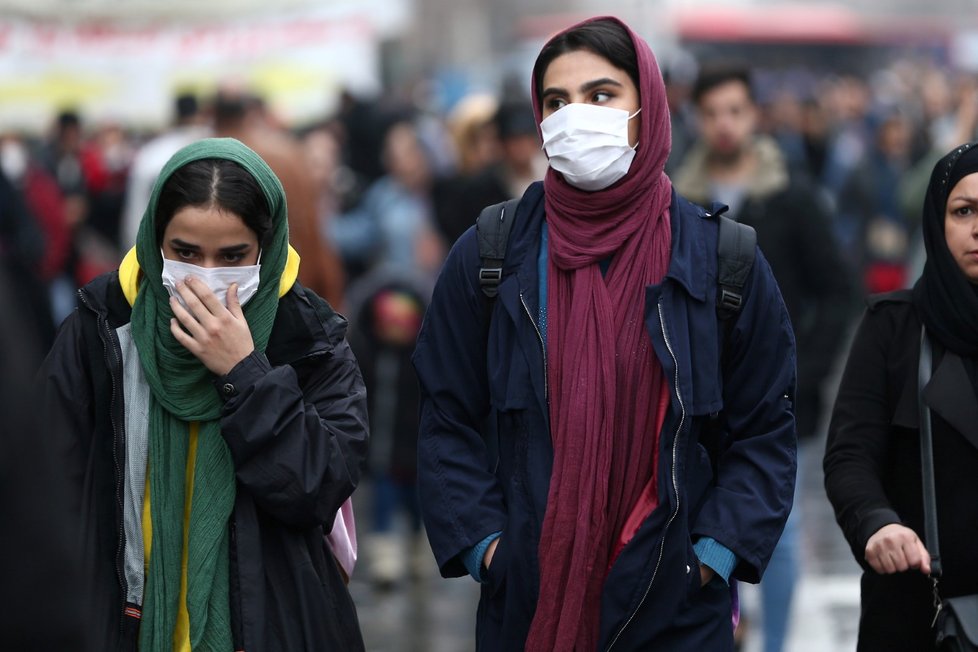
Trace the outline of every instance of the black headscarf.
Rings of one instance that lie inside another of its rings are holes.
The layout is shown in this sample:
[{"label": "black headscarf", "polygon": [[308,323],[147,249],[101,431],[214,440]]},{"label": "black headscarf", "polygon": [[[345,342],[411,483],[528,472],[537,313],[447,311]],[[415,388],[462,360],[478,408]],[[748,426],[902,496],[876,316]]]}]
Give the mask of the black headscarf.
[{"label": "black headscarf", "polygon": [[947,245],[944,228],[947,201],[950,192],[963,177],[978,171],[978,141],[959,146],[942,158],[933,169],[924,204],[922,225],[927,258],[923,273],[913,288],[913,302],[928,332],[949,350],[965,358],[978,357],[978,287],[970,282],[954,259]]}]

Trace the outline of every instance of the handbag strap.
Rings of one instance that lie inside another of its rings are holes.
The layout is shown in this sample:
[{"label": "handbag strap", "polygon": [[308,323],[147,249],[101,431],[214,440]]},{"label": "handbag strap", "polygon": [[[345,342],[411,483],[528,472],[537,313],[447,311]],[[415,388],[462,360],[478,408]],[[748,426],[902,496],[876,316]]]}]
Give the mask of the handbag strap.
[{"label": "handbag strap", "polygon": [[920,445],[922,472],[922,485],[924,505],[925,531],[925,544],[931,559],[931,577],[936,581],[941,577],[942,567],[940,558],[936,498],[931,420],[931,412],[924,399],[924,390],[931,377],[932,369],[932,349],[924,327],[922,327],[918,373],[918,406],[920,422]]}]

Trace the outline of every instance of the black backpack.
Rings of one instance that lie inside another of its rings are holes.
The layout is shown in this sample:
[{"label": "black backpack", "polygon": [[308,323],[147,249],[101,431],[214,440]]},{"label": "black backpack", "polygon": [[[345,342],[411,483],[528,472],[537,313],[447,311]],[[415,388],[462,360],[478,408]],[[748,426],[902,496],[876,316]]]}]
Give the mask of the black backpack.
[{"label": "black backpack", "polygon": [[[715,203],[712,209],[719,219],[717,314],[722,324],[729,325],[742,306],[743,288],[754,261],[756,241],[756,232],[752,227],[737,222],[721,214],[723,206]],[[517,198],[483,208],[477,220],[477,233],[482,264],[479,271],[480,286],[490,304],[495,300],[503,274],[503,267],[510,231],[513,224],[519,199]]]}]

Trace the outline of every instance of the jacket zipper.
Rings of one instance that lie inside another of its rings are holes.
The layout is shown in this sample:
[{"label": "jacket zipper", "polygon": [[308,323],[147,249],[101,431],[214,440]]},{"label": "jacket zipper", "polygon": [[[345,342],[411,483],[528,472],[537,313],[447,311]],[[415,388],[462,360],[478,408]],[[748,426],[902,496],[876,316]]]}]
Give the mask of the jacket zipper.
[{"label": "jacket zipper", "polygon": [[678,361],[671,344],[665,324],[661,299],[657,305],[661,329],[666,347],[674,364],[675,373],[674,378],[676,395],[681,410],[679,423],[676,430],[672,450],[672,459],[671,476],[675,499],[675,508],[667,522],[664,528],[658,558],[651,578],[641,600],[627,620],[618,631],[607,647],[606,652],[612,649],[623,633],[633,620],[650,592],[663,558],[666,537],[670,526],[678,514],[680,503],[680,497],[676,472],[679,436],[684,425],[686,413],[679,386]]},{"label": "jacket zipper", "polygon": [[[122,591],[122,602],[120,613],[124,614],[126,609],[128,588],[124,573],[120,565],[120,559],[124,545],[124,510],[121,485],[122,481],[122,470],[118,454],[118,449],[120,428],[117,420],[118,412],[118,387],[115,371],[122,361],[118,359],[118,344],[115,340],[104,316],[94,308],[83,291],[78,291],[82,301],[87,308],[96,314],[97,318],[98,331],[103,343],[105,360],[108,370],[112,391],[110,410],[110,421],[113,433],[112,455],[116,473],[116,479],[115,486],[117,514],[121,516],[123,523],[119,530],[115,562],[117,575]],[[120,621],[120,636],[124,636],[125,626],[125,621],[123,617]]]},{"label": "jacket zipper", "polygon": [[536,321],[532,316],[526,302],[522,292],[519,293],[520,300],[525,312],[529,318],[537,335],[540,344],[544,367],[544,378],[545,398],[549,400],[548,376],[546,350],[545,344],[543,338]]}]

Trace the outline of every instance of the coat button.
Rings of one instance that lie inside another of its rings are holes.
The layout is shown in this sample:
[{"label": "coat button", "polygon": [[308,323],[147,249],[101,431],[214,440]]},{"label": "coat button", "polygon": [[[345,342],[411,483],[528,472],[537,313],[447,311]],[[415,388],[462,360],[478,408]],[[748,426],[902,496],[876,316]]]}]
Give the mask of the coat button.
[{"label": "coat button", "polygon": [[234,385],[230,383],[226,383],[222,386],[222,390],[225,396],[229,397],[234,395],[235,391]]}]

